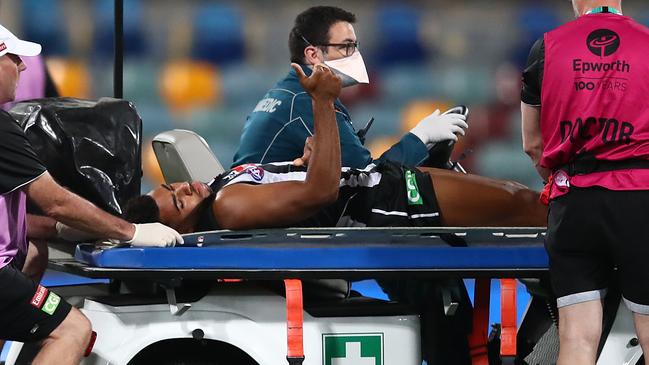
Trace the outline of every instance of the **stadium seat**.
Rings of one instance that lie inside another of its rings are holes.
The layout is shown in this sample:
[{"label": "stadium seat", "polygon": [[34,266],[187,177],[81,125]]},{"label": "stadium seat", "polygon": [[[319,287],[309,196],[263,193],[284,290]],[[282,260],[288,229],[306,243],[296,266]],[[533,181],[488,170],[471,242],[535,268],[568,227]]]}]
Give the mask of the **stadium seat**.
[{"label": "stadium seat", "polygon": [[518,144],[487,143],[475,153],[477,159],[476,164],[477,171],[472,172],[482,175],[500,179],[512,180],[517,181],[533,189],[538,190],[542,189],[542,182],[529,159],[522,151],[522,147]]},{"label": "stadium seat", "polygon": [[443,73],[439,73],[435,79],[435,82],[443,86],[443,95],[454,100],[460,100],[464,103],[468,104],[490,99],[493,91],[492,86],[493,68],[481,66],[464,67],[461,66],[448,67]]},{"label": "stadium seat", "polygon": [[154,135],[163,131],[172,129],[176,127],[173,119],[168,109],[159,103],[139,102],[133,101],[142,120],[143,128],[142,133],[145,138]]},{"label": "stadium seat", "polygon": [[215,66],[206,62],[187,60],[169,61],[163,68],[159,80],[160,91],[164,101],[172,111],[177,112],[188,111],[197,107],[204,107],[213,105],[219,102],[221,93],[220,84],[220,76]]},{"label": "stadium seat", "polygon": [[[140,0],[124,0],[124,56],[129,58],[145,56],[149,50],[149,45],[142,26],[143,22],[143,7]],[[94,19],[96,24],[94,34],[94,56],[100,59],[112,59],[114,52],[113,48],[114,40],[114,1],[99,0],[95,0],[95,6]]]},{"label": "stadium seat", "polygon": [[442,93],[443,85],[440,81],[441,75],[435,73],[433,69],[424,65],[394,65],[396,66],[384,70],[382,73],[381,98],[394,104],[402,105],[413,99],[431,97]]},{"label": "stadium seat", "polygon": [[414,7],[403,5],[397,5],[391,4],[378,7],[375,24],[377,29],[377,53],[376,62],[381,66],[391,66],[396,64],[405,63],[413,64],[420,63],[425,63],[427,60],[427,52],[422,43],[420,37],[420,18],[419,11]]},{"label": "stadium seat", "polygon": [[207,140],[215,154],[228,166],[231,162],[235,152],[238,146],[242,129],[248,114],[254,107],[254,103],[252,107],[238,106],[221,106],[217,108],[203,108],[194,110],[187,122],[188,128],[195,131]]},{"label": "stadium seat", "polygon": [[401,115],[401,127],[403,133],[410,131],[413,128],[424,118],[432,113],[438,108],[442,113],[453,106],[452,104],[445,101],[433,100],[416,100],[411,102],[403,108]]},{"label": "stadium seat", "polygon": [[54,55],[64,55],[69,53],[69,41],[67,35],[66,24],[59,0],[21,0],[22,7],[21,10],[23,28],[23,34],[25,38],[39,43],[43,45],[43,54],[47,56]]},{"label": "stadium seat", "polygon": [[[124,97],[137,103],[161,103],[160,93],[158,92],[157,81],[160,70],[160,66],[157,62],[153,62],[149,60],[134,59],[125,63],[123,67],[124,77],[123,76]],[[112,78],[112,73],[109,74]]]},{"label": "stadium seat", "polygon": [[527,59],[530,49],[534,42],[546,32],[558,26],[562,23],[557,14],[556,10],[556,6],[546,4],[542,2],[537,2],[522,7],[518,15],[518,23],[521,35],[519,44],[514,48],[515,50],[512,61],[521,68],[523,68]]},{"label": "stadium seat", "polygon": [[384,136],[398,136],[400,133],[400,114],[402,104],[387,101],[379,103],[363,102],[359,103],[349,108],[353,121],[355,129],[364,128],[370,118],[374,118],[373,125],[366,134],[367,140]]},{"label": "stadium seat", "polygon": [[372,139],[367,143],[367,148],[370,152],[372,157],[376,158],[380,157],[383,153],[391,148],[394,144],[398,142],[399,138],[392,136],[386,137],[380,137]]},{"label": "stadium seat", "polygon": [[242,61],[245,54],[245,44],[243,30],[244,26],[242,17],[238,10],[230,6],[218,4],[207,4],[202,6],[197,6],[194,16],[192,55],[193,58],[210,62],[221,65],[229,64]]},{"label": "stadium seat", "polygon": [[221,80],[223,93],[222,98],[224,104],[231,105],[249,105],[251,112],[257,103],[276,81],[284,77],[289,70],[288,64],[286,67],[273,67],[256,65],[252,65],[245,63],[237,63],[220,68],[222,77]]},{"label": "stadium seat", "polygon": [[46,64],[61,96],[80,98],[85,99],[90,98],[91,94],[90,81],[90,73],[87,65],[84,61],[77,59],[53,58],[46,59]]}]

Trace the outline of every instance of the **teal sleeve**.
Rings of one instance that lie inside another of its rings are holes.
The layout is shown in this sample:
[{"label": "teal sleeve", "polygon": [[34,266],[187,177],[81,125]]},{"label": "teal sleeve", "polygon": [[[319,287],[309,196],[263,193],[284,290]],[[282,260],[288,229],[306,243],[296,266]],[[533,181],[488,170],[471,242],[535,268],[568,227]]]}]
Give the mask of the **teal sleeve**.
[{"label": "teal sleeve", "polygon": [[425,144],[417,137],[413,133],[408,133],[403,136],[399,142],[394,145],[387,151],[382,154],[378,160],[379,161],[390,160],[401,164],[405,166],[420,166],[428,157],[428,151]]}]

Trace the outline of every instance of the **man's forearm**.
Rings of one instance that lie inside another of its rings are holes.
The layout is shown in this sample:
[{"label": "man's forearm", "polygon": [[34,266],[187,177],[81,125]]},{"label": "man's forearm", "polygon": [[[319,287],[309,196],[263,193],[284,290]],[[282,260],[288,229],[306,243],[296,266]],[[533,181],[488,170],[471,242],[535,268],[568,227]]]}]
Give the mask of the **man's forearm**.
[{"label": "man's forearm", "polygon": [[79,197],[75,194],[68,192],[70,195],[63,203],[52,211],[52,218],[53,218],[69,226],[77,228],[87,232],[93,233],[100,237],[112,238],[122,240],[129,240],[133,237],[135,229],[133,225],[100,209],[88,201]]},{"label": "man's forearm", "polygon": [[551,173],[549,169],[545,168],[540,165],[544,149],[540,124],[540,108],[535,106],[528,105],[522,102],[521,104],[522,124],[522,138],[523,148],[525,152],[530,158],[540,176],[546,181]]},{"label": "man's forearm", "polygon": [[136,229],[133,225],[102,210],[86,200],[60,186],[46,173],[26,187],[26,192],[29,198],[35,203],[50,217],[72,227],[104,237],[122,240],[130,240],[133,236]]}]

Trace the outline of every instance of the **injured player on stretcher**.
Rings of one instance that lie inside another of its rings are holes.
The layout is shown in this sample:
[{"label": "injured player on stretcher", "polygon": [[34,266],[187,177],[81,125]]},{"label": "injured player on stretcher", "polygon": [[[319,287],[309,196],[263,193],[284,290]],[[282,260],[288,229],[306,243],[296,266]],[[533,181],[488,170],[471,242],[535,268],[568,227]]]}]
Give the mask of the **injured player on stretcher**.
[{"label": "injured player on stretcher", "polygon": [[[456,227],[511,227],[518,226],[541,227],[546,225],[547,207],[539,202],[539,194],[518,183],[498,180],[440,169],[405,167],[389,161],[359,169],[341,167],[340,145],[333,104],[340,91],[340,81],[326,66],[318,65],[308,79],[296,66],[301,83],[311,96],[314,115],[315,135],[307,143],[303,157],[292,162],[258,165],[242,165],[218,175],[208,184],[200,182],[180,182],[162,185],[148,194],[131,200],[125,208],[124,218],[133,222],[161,222],[183,233],[224,229],[244,229],[286,227],[378,226],[425,227],[447,226]],[[421,281],[382,280],[380,284],[391,299],[413,304],[422,315],[422,355],[429,363],[470,364],[467,336],[471,326],[471,306],[462,282],[453,278]],[[458,313],[452,317],[444,316],[440,287],[450,291],[452,299],[460,303]]]},{"label": "injured player on stretcher", "polygon": [[295,67],[300,76],[300,81],[313,99],[315,134],[305,148],[305,156],[293,162],[238,166],[215,177],[211,183],[193,182],[180,182],[162,185],[148,194],[134,199],[125,207],[125,218],[135,223],[159,221],[183,233],[221,229],[244,229],[282,227],[384,226],[419,227],[449,226],[453,227],[546,226],[547,207],[538,202],[538,193],[520,184],[446,170],[420,167],[410,168],[389,161],[359,169],[341,168],[340,147],[333,103],[340,91],[340,80],[325,66],[319,65],[308,79]]}]

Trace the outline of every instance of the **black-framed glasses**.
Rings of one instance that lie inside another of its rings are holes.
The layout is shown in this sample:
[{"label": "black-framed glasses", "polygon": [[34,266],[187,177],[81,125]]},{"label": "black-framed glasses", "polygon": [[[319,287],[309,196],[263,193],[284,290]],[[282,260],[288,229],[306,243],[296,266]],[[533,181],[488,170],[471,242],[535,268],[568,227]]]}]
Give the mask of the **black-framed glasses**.
[{"label": "black-framed glasses", "polygon": [[359,42],[357,41],[353,41],[355,42],[338,43],[334,43],[322,44],[318,46],[327,47],[333,47],[346,57],[348,57],[352,55],[356,50],[359,46]]},{"label": "black-framed glasses", "polygon": [[304,36],[300,34],[300,37],[309,45],[320,47],[335,47],[340,53],[346,57],[350,56],[358,49],[359,45],[359,41],[340,43],[331,43],[321,44],[315,45],[308,41]]}]

